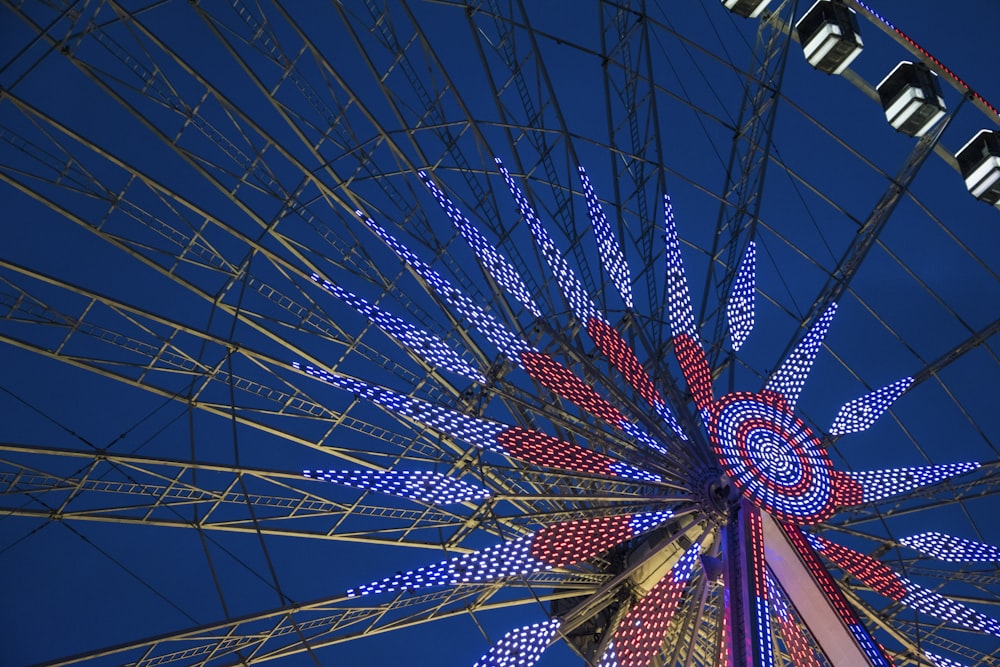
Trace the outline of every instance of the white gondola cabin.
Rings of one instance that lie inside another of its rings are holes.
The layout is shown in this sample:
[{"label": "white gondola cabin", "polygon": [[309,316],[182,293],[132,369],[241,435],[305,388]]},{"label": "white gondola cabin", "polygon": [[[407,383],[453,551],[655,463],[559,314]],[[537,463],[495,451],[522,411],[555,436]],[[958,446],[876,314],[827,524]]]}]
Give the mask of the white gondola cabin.
[{"label": "white gondola cabin", "polygon": [[765,8],[769,4],[770,0],[722,0],[724,6],[731,11],[744,17],[751,18],[755,18],[760,15]]},{"label": "white gondola cabin", "polygon": [[955,156],[967,188],[974,197],[989,204],[1000,208],[1000,131],[981,130],[957,152]]},{"label": "white gondola cabin", "polygon": [[944,116],[946,108],[936,74],[921,63],[902,61],[878,84],[877,89],[887,120],[898,131],[913,137],[921,137]]},{"label": "white gondola cabin", "polygon": [[858,25],[856,13],[838,0],[817,0],[807,12],[796,22],[795,27],[806,59],[814,67],[829,74],[841,74],[861,52],[864,46]]}]

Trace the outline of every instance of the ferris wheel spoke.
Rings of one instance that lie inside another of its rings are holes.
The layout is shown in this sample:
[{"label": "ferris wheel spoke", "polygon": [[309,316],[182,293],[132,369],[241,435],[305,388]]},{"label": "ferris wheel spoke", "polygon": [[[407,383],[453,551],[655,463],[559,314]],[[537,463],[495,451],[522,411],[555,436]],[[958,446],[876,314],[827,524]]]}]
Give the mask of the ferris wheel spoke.
[{"label": "ferris wheel spoke", "polygon": [[506,541],[484,549],[348,589],[348,597],[363,597],[421,588],[490,580],[533,573],[577,564],[591,559],[627,540],[637,537],[676,516],[670,509],[632,514],[616,514],[551,523],[535,534]]},{"label": "ferris wheel spoke", "polygon": [[810,540],[816,549],[840,568],[871,587],[880,594],[900,604],[968,629],[1000,636],[1000,622],[961,603],[930,590],[900,575],[881,563],[861,553],[819,537],[811,536]]},{"label": "ferris wheel spoke", "polygon": [[[375,504],[379,494],[356,494],[331,494],[344,499],[331,501],[322,485],[293,473],[145,456],[8,444],[0,447],[8,456],[0,461],[0,503],[5,514],[54,520],[136,524],[235,533],[256,533],[334,541],[365,542],[439,551],[442,538],[459,550],[471,518],[483,512],[476,506],[460,513],[436,506],[405,508]],[[582,515],[579,510],[543,516],[528,509],[526,513],[475,519],[486,532],[501,530],[509,536],[529,533],[531,526],[571,520]],[[641,510],[649,505],[649,498],[628,506],[626,496],[589,496],[592,502],[618,502],[604,510],[592,509],[586,512],[595,516]],[[367,530],[347,529],[343,524],[348,517],[354,526],[359,519],[372,522]],[[58,471],[68,462],[78,467],[70,476]],[[531,497],[515,496],[522,506],[531,502]],[[255,509],[253,518],[244,515],[249,504]],[[559,500],[548,495],[542,497],[550,502]],[[85,495],[86,501],[74,502]]]},{"label": "ferris wheel spoke", "polygon": [[[876,244],[889,219],[926,162],[957,109],[956,108],[919,140],[868,216],[845,250],[824,286],[801,321],[801,327],[810,326],[841,298],[862,266],[869,252]],[[794,340],[785,348],[791,350]]]},{"label": "ferris wheel spoke", "polygon": [[924,655],[928,658],[935,667],[965,667],[965,664],[936,654],[931,652],[925,651]]},{"label": "ferris wheel spoke", "polygon": [[[560,471],[522,467],[515,468],[485,464],[476,465],[476,472],[481,471],[493,478],[509,479],[509,489],[494,494],[498,500],[532,499],[533,489],[542,488],[563,489],[569,492],[565,497],[551,492],[544,493],[534,499],[552,498],[559,502],[584,499],[588,502],[592,499],[596,502],[614,501],[641,503],[649,503],[651,490],[649,483],[625,478],[609,478],[602,476],[576,475]],[[690,501],[688,486],[681,482],[664,481],[657,483],[656,497],[670,502]]]},{"label": "ferris wheel spoke", "polygon": [[621,228],[617,233],[613,231],[605,213],[604,208],[594,191],[593,186],[583,166],[578,167],[581,185],[586,201],[591,224],[601,263],[606,275],[610,278],[624,305],[629,310],[634,310],[635,306],[632,291],[632,273],[622,249],[620,238]]},{"label": "ferris wheel spoke", "polygon": [[912,386],[913,378],[907,377],[844,404],[839,410],[837,416],[828,431],[832,436],[836,436],[864,431],[871,427],[902,393]]},{"label": "ferris wheel spoke", "polygon": [[[18,279],[18,284],[4,277],[3,282],[6,297],[10,336],[15,339],[20,329],[15,326],[18,322],[51,327],[53,332],[62,330],[63,334],[46,346],[24,340],[22,344],[54,356],[100,366],[103,359],[97,355],[87,355],[85,340],[100,341],[134,354],[131,359],[120,354],[103,360],[109,373],[117,366],[143,368],[148,371],[159,370],[197,377],[219,375],[226,378],[229,374],[222,366],[226,350],[234,346],[224,339],[178,321],[151,313],[146,310],[94,292],[71,286],[63,281],[4,261],[0,266]],[[179,345],[187,337],[193,337],[215,348],[216,354],[208,356],[211,362],[195,359]],[[283,360],[252,352],[248,346],[240,354],[256,360],[258,364],[276,366],[286,365]],[[253,391],[251,380],[239,378],[238,384]],[[74,343],[78,338],[82,349],[79,356],[73,354]],[[58,301],[65,312],[47,304]],[[141,383],[146,374],[138,374],[134,379]]]},{"label": "ferris wheel spoke", "polygon": [[952,562],[1000,562],[1000,547],[968,539],[944,534],[934,531],[930,531],[899,539],[900,543],[917,550],[926,555],[941,560]]},{"label": "ferris wheel spoke", "polygon": [[672,619],[700,556],[702,545],[696,542],[684,554],[665,576],[633,605],[619,622],[611,641],[600,662],[601,667],[648,665],[659,651]]},{"label": "ferris wheel spoke", "polygon": [[[725,327],[724,309],[731,294],[735,272],[749,242],[753,240],[760,212],[766,172],[774,146],[772,138],[780,96],[776,94],[781,88],[791,41],[791,32],[783,29],[795,7],[795,3],[784,0],[758,24],[756,41],[758,45],[745,78],[741,107],[733,136],[724,185],[710,253],[710,260],[698,313],[699,325],[708,322],[708,298],[715,292],[720,308],[709,344],[709,365],[714,368],[721,353]],[[721,269],[724,273],[721,279],[715,273]]]},{"label": "ferris wheel spoke", "polygon": [[[519,6],[520,16],[508,18],[498,11],[496,1],[489,0],[485,12],[468,14],[469,25],[484,64],[486,78],[493,91],[499,117],[509,126],[505,133],[513,163],[522,174],[538,171],[549,185],[548,193],[553,203],[549,217],[569,243],[569,248],[584,285],[597,285],[579,239],[585,226],[577,224],[568,189],[559,184],[569,182],[560,176],[552,154],[559,149],[565,150],[576,160],[575,150],[558,97],[555,93],[547,67],[537,47],[536,37],[524,8]],[[501,66],[486,66],[486,52],[500,60]],[[527,142],[521,141],[509,127],[517,127]]]},{"label": "ferris wheel spoke", "polygon": [[428,367],[437,367],[481,384],[487,384],[487,380],[478,369],[469,364],[460,354],[437,336],[421,329],[373,303],[361,298],[341,286],[321,279],[314,273],[311,277],[325,289],[364,316],[414,354],[424,360]]},{"label": "ferris wheel spoke", "polygon": [[[619,238],[631,228],[626,224],[625,211],[641,220],[655,218],[656,203],[665,191],[662,170],[655,167],[664,163],[663,133],[654,92],[656,84],[653,78],[655,54],[651,42],[649,21],[632,21],[632,3],[601,3],[600,15],[601,47],[600,55],[608,64],[604,81],[604,101],[607,112],[608,153],[615,196],[613,202]],[[630,238],[638,248],[641,270],[637,277],[645,280],[645,299],[652,309],[659,307],[661,287],[654,272],[648,268],[656,265],[660,250],[653,235],[638,234]],[[654,339],[653,344],[659,347],[664,341]]]},{"label": "ferris wheel spoke", "polygon": [[[8,460],[0,463],[3,514],[54,521],[89,522],[185,529],[222,533],[294,537],[320,540],[395,545],[428,550],[440,550],[441,531],[456,533],[468,520],[464,517],[423,510],[402,510],[397,507],[325,501],[321,496],[288,488],[291,482],[276,483],[265,474],[254,471],[239,471],[228,476],[212,475],[217,486],[196,485],[184,479],[191,471],[176,463],[177,479],[161,479],[151,468],[159,468],[161,474],[175,471],[157,461],[144,466],[117,466],[109,473],[103,465],[93,465],[81,476],[62,477],[35,467],[26,468]],[[371,519],[369,530],[348,530],[339,527],[347,519]],[[248,486],[259,490],[247,495],[240,491],[237,475],[241,475]],[[66,452],[48,451],[50,455],[65,459]],[[75,498],[84,498],[83,503],[74,503]]]},{"label": "ferris wheel spoke", "polygon": [[[352,340],[324,315],[316,315],[317,306],[301,306],[260,279],[252,278],[247,283],[254,287],[255,292],[288,311],[296,319],[289,321],[289,326],[297,326],[305,321],[316,327],[318,332],[332,331],[337,338],[346,342]],[[403,367],[363,341],[357,341],[349,344],[357,351],[380,362],[383,367],[391,369],[396,373],[405,372]],[[277,263],[277,268],[284,274],[278,279],[289,280],[288,270],[300,276],[302,272],[290,266],[283,260],[268,252],[255,243],[237,235],[243,242],[249,242],[249,246],[263,252],[273,261]],[[274,339],[266,320],[257,320],[229,306],[229,311],[234,314],[243,315],[243,321]],[[86,228],[96,231],[103,238],[129,252],[134,254],[136,246],[115,236],[91,228],[85,222],[78,220]],[[184,279],[175,275],[170,269],[167,273],[183,286],[193,291],[208,302],[213,302],[213,297],[208,293],[200,291]],[[145,259],[149,254],[148,262],[155,266],[159,256],[155,251],[144,250],[140,247],[141,257]],[[411,384],[417,384],[417,376],[410,373],[402,378]],[[59,211],[71,219],[78,219],[72,214],[63,210]],[[156,221],[158,229],[163,229],[164,225],[162,221]],[[284,337],[278,336],[275,340],[284,343]],[[172,199],[176,200],[177,196],[172,194]],[[222,302],[223,309],[228,307]],[[231,281],[236,282],[235,275]],[[223,225],[223,229],[231,231]],[[447,386],[446,382],[439,386]]]},{"label": "ferris wheel spoke", "polygon": [[986,570],[980,567],[970,566],[948,569],[944,566],[928,567],[926,559],[914,558],[901,558],[899,561],[901,570],[912,576],[925,580],[943,583],[952,580],[965,583],[981,592],[980,597],[959,596],[961,600],[970,601],[987,605],[994,605],[998,604],[992,589],[1000,584],[1000,576],[993,571]]},{"label": "ferris wheel spoke", "polygon": [[559,618],[512,630],[506,634],[497,642],[475,663],[474,667],[493,667],[501,665],[508,667],[530,667],[535,664],[549,644],[554,640],[560,624]]},{"label": "ferris wheel spoke", "polygon": [[756,285],[756,246],[754,240],[749,240],[732,285],[732,291],[728,297],[726,308],[726,320],[728,324],[729,335],[733,352],[738,351],[754,327],[755,317]]},{"label": "ferris wheel spoke", "polygon": [[[208,303],[212,303],[235,316],[242,315],[237,308],[218,298],[218,294],[241,284],[243,271],[212,252],[208,242],[202,242],[203,234],[185,229],[193,229],[182,214],[181,209],[210,223],[236,239],[245,253],[260,253],[270,261],[277,274],[263,277],[267,273],[258,262],[255,274],[244,279],[252,295],[284,310],[288,327],[309,326],[313,333],[350,346],[398,373],[405,368],[370,345],[349,335],[307,295],[304,271],[245,235],[198,209],[196,205],[150,181],[148,176],[131,171],[127,197],[124,191],[115,193],[96,183],[82,192],[108,201],[110,210],[120,215],[98,228],[71,208],[65,208],[20,181],[9,181],[48,204],[51,208],[124,252],[143,261]],[[243,322],[283,344],[287,339],[272,332],[266,318],[243,317]],[[167,196],[172,204],[163,215],[157,216],[146,212],[156,208],[156,200],[162,200]],[[192,258],[197,265],[207,252],[209,273],[190,273]],[[72,170],[75,162],[68,155],[57,160]],[[286,294],[271,284],[276,281],[285,289],[293,290],[297,295]],[[412,384],[417,380],[416,374],[408,373],[402,378]],[[125,230],[113,226],[115,220],[127,223]],[[306,303],[297,302],[295,296],[302,298]],[[176,222],[167,218],[176,216]]]},{"label": "ferris wheel spoke", "polygon": [[438,202],[441,208],[461,234],[476,255],[481,265],[485,268],[496,283],[522,304],[524,308],[537,318],[542,317],[542,313],[531,294],[520,272],[512,266],[503,253],[487,240],[480,230],[475,226],[430,177],[426,172],[422,171],[417,174]]},{"label": "ferris wheel spoke", "polygon": [[[271,136],[207,81],[188,68],[184,62],[144,28],[137,18],[131,16],[129,21],[169,59],[176,61],[179,78],[192,78],[220,107],[213,112],[214,107],[201,105],[193,109],[174,93],[175,86],[163,80],[165,69],[157,63],[141,64],[145,57],[127,51],[99,29],[94,31],[95,39],[105,38],[108,43],[113,43],[112,51],[128,69],[129,74],[138,76],[145,86],[157,95],[156,104],[166,104],[178,114],[192,116],[195,122],[191,125],[216,148],[195,149],[180,141],[180,137],[169,137],[164,130],[147,122],[147,127],[180,156],[202,178],[222,191],[236,193],[233,201],[247,220],[256,222],[256,231],[252,226],[244,232],[251,237],[265,230],[281,241],[285,249],[311,270],[315,271],[319,268],[306,258],[299,248],[273,231],[284,215],[293,215],[309,221],[316,217],[300,199],[307,188],[315,188],[328,200],[353,210],[353,206],[345,202],[294,155],[286,150]],[[262,190],[284,203],[284,213],[275,220],[267,222],[255,214],[250,203],[255,189]],[[282,171],[300,175],[301,179],[296,186],[284,185],[278,180],[277,172],[262,171],[262,164],[270,164],[276,161],[253,160],[251,156],[267,150],[279,152],[287,168]],[[135,95],[127,89],[117,92],[118,79],[101,77],[100,71],[74,58],[76,63],[127,109],[139,112],[123,95]],[[214,166],[212,154],[217,149],[243,171],[242,176]],[[140,95],[136,103],[153,102]],[[464,282],[466,286],[478,294],[471,282]],[[215,120],[202,115],[215,112]]]},{"label": "ferris wheel spoke", "polygon": [[834,302],[826,309],[783,361],[780,367],[771,374],[763,391],[776,393],[790,409],[794,408],[811,370],[815,359],[837,310],[837,304]]},{"label": "ferris wheel spoke", "polygon": [[1000,493],[1000,482],[995,471],[1000,465],[995,461],[983,463],[978,470],[956,480],[952,480],[911,490],[894,502],[882,501],[877,507],[867,506],[847,509],[829,521],[830,525],[838,528],[851,529],[872,521],[880,521],[886,512],[898,517],[920,512],[936,507],[955,505],[974,498],[987,498]]},{"label": "ferris wheel spoke", "polygon": [[945,464],[895,469],[864,471],[834,471],[831,480],[835,487],[834,502],[839,505],[850,506],[877,502],[889,497],[902,494],[921,487],[934,485],[951,478],[969,473],[979,468],[980,464],[976,462]]},{"label": "ferris wheel spoke", "polygon": [[354,639],[376,636],[426,623],[494,609],[538,604],[576,595],[594,584],[572,574],[543,573],[526,577],[522,580],[531,587],[548,588],[566,583],[561,592],[535,593],[530,587],[523,595],[494,599],[502,588],[494,584],[466,584],[426,593],[403,595],[383,604],[358,606],[340,595],[243,616],[229,621],[187,629],[138,642],[120,645],[43,663],[47,667],[90,663],[101,664],[101,660],[110,656],[137,667],[170,664],[200,665],[205,666],[244,660],[264,661],[293,655]]},{"label": "ferris wheel spoke", "polygon": [[704,421],[714,401],[711,372],[694,315],[689,288],[671,203],[669,196],[664,196],[664,217],[667,270],[666,281],[667,307],[674,351],[693,401]]},{"label": "ferris wheel spoke", "polygon": [[[389,430],[350,413],[352,405],[342,412],[335,411],[295,387],[287,361],[253,351],[249,344],[235,348],[225,340],[124,303],[76,288],[73,302],[57,290],[68,287],[56,280],[33,272],[25,272],[41,286],[58,288],[54,295],[72,309],[65,313],[45,305],[49,300],[6,282],[11,294],[2,335],[5,342],[178,401],[192,401],[199,410],[230,418],[235,407],[237,421],[363,465],[384,456],[390,461],[403,457],[429,461],[449,460],[465,451],[459,447],[449,453],[415,431],[411,437],[400,437]],[[323,421],[370,437],[366,445],[353,450],[336,444],[332,430],[321,436],[305,434]],[[50,329],[53,335],[47,345],[20,336],[25,326]],[[183,352],[188,340],[196,340],[206,345],[201,362]],[[242,401],[235,406],[230,404],[228,386],[236,389]],[[233,372],[228,367],[229,359],[237,360]],[[5,268],[18,268],[6,262]]]}]

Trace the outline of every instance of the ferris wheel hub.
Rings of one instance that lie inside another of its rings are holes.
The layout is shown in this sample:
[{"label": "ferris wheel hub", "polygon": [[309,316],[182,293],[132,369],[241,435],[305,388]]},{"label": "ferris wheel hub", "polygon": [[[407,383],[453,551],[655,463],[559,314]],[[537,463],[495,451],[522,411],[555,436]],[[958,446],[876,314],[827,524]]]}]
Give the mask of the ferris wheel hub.
[{"label": "ferris wheel hub", "polygon": [[765,389],[760,393],[734,392],[721,397],[714,405],[709,418],[708,429],[711,446],[729,480],[753,503],[784,521],[801,525],[813,524],[828,518],[834,511],[834,496],[831,478],[833,465],[819,438],[789,407],[782,395]]}]

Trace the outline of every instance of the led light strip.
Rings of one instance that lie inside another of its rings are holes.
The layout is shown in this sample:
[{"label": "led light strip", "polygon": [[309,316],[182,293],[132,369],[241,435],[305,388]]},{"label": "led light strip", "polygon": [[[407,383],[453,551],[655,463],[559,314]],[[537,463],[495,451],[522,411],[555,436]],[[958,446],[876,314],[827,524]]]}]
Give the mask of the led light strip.
[{"label": "led light strip", "polygon": [[519,428],[472,416],[375,385],[336,374],[294,361],[292,367],[328,384],[349,392],[444,435],[454,437],[476,447],[521,460],[534,465],[559,468],[566,471],[650,481],[660,481],[660,477],[607,456],[534,430]]},{"label": "led light strip", "polygon": [[553,619],[543,623],[538,623],[512,630],[505,635],[484,655],[475,663],[474,667],[530,667],[536,663],[544,651],[554,639],[561,624],[560,619]]},{"label": "led light strip", "polygon": [[1000,117],[1000,111],[974,90],[968,84],[949,68],[905,33],[872,8],[862,0],[853,0],[857,5],[898,35],[952,79],[976,100],[980,102],[995,115]]},{"label": "led light strip", "polygon": [[669,510],[637,514],[583,519],[554,524],[544,528],[534,535],[500,543],[487,548],[392,576],[347,590],[346,597],[355,597],[435,586],[485,582],[509,576],[523,575],[575,564],[587,560],[645,532],[674,516]]}]

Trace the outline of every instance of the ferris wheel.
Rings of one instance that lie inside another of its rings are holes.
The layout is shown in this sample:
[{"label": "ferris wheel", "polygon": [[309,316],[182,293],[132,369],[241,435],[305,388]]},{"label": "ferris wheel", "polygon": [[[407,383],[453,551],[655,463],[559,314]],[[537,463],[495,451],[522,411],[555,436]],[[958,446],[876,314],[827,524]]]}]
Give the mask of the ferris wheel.
[{"label": "ferris wheel", "polygon": [[[987,97],[905,31],[904,20],[858,0],[544,3],[503,2],[102,2],[5,2],[0,70],[0,177],[6,221],[0,258],[1,562],[10,579],[3,614],[14,664],[89,665],[381,664],[506,666],[799,665],[1000,665],[1000,528],[997,511],[1000,260],[1000,122]],[[993,8],[966,23],[989,25]]]}]

